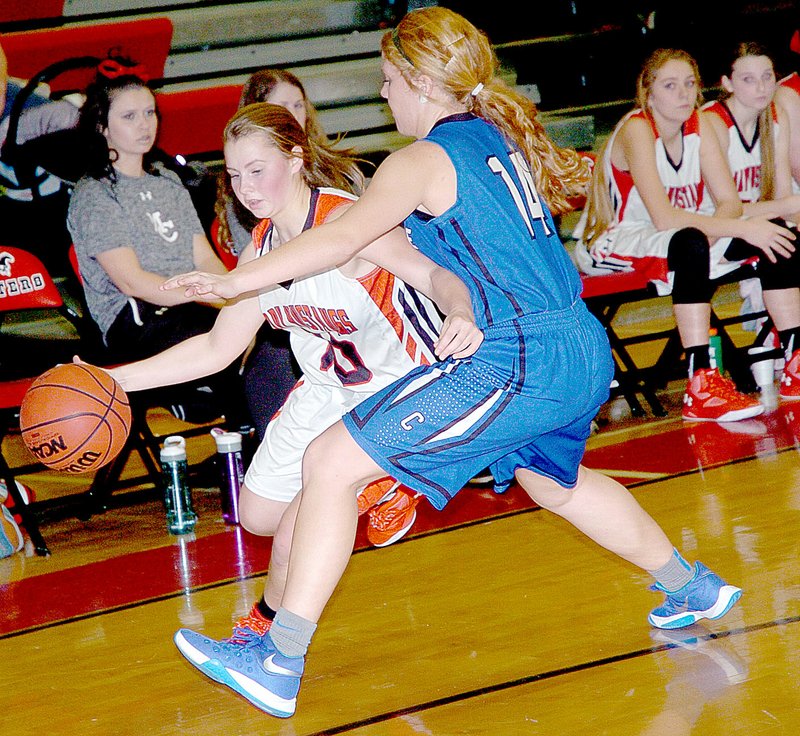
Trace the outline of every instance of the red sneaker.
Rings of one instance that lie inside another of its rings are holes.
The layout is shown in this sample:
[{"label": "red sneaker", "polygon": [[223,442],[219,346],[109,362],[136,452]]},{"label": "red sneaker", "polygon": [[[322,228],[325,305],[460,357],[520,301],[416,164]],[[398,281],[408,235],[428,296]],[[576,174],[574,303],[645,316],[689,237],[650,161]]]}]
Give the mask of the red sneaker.
[{"label": "red sneaker", "polygon": [[791,358],[784,367],[780,383],[780,389],[779,394],[781,399],[788,400],[800,400],[800,349],[793,351]]},{"label": "red sneaker", "polygon": [[396,486],[400,484],[391,477],[385,477],[371,483],[364,488],[357,496],[358,510],[358,515],[361,516],[370,508],[383,501],[387,500],[394,492]]},{"label": "red sneaker", "polygon": [[695,421],[705,421],[728,422],[743,420],[763,413],[764,407],[757,399],[740,393],[731,380],[721,375],[715,368],[696,370],[687,386],[683,399],[682,416],[684,420]]},{"label": "red sneaker", "polygon": [[367,537],[370,543],[377,547],[388,546],[403,537],[413,525],[416,518],[416,507],[419,502],[421,495],[397,483],[392,496],[387,500],[370,509],[367,527]]},{"label": "red sneaker", "polygon": [[779,415],[783,418],[790,436],[792,443],[796,446],[800,447],[800,408],[795,404],[779,404],[778,409]]}]

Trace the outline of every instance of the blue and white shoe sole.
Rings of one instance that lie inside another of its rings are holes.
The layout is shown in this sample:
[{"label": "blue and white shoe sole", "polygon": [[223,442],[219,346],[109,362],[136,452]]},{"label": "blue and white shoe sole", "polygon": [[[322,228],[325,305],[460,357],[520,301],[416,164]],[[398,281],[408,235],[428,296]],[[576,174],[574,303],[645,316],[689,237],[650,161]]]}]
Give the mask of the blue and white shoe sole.
[{"label": "blue and white shoe sole", "polygon": [[724,616],[740,598],[742,593],[740,588],[730,585],[725,585],[720,590],[716,603],[709,609],[701,611],[686,612],[669,617],[656,617],[651,613],[648,617],[649,623],[657,628],[666,629],[675,629],[687,627],[703,619],[713,620]]},{"label": "blue and white shoe sole", "polygon": [[294,714],[296,707],[296,699],[285,699],[276,695],[253,680],[240,673],[225,667],[219,660],[210,658],[187,641],[179,630],[173,638],[176,646],[183,656],[194,666],[211,679],[218,683],[228,687],[264,712],[279,718],[288,718]]},{"label": "blue and white shoe sole", "polygon": [[282,698],[263,686],[241,673],[223,667],[230,681],[224,683],[262,711],[279,718],[289,718],[294,714],[296,707],[296,698],[288,699]]},{"label": "blue and white shoe sole", "polygon": [[210,658],[187,641],[179,630],[174,637],[174,643],[182,655],[194,666],[213,680],[221,684],[231,687],[235,684],[228,677],[227,671],[218,660]]}]

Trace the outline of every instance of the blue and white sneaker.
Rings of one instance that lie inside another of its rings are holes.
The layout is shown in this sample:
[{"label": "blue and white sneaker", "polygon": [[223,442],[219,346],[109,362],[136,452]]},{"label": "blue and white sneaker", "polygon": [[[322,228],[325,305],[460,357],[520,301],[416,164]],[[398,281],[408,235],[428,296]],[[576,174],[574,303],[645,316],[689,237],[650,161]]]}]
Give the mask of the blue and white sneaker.
[{"label": "blue and white sneaker", "polygon": [[740,588],[727,584],[718,576],[701,563],[696,561],[694,578],[686,585],[676,592],[668,592],[657,582],[650,589],[665,592],[667,596],[664,602],[649,614],[648,620],[651,625],[663,629],[675,629],[689,626],[702,619],[717,619],[725,615],[741,596],[742,592]]},{"label": "blue and white sneaker", "polygon": [[260,709],[276,717],[287,718],[294,714],[296,707],[296,698],[304,668],[304,657],[288,657],[277,651],[268,633],[242,644],[214,640],[188,629],[180,629],[174,637],[175,644],[186,659],[211,679],[232,689]]}]

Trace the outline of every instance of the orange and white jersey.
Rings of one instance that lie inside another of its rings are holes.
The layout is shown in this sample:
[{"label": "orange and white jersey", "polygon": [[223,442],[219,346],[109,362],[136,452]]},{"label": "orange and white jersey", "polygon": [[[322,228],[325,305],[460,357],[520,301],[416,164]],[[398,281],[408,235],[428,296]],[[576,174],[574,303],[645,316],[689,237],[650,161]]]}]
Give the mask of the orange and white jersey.
[{"label": "orange and white jersey", "polygon": [[[335,268],[268,289],[259,296],[262,311],[272,327],[289,331],[292,350],[304,374],[304,379],[312,383],[338,386],[354,392],[371,395],[419,365],[436,363],[433,346],[441,327],[441,317],[432,302],[386,270],[377,267],[361,278],[350,278]],[[338,190],[319,189],[312,192],[309,216],[304,229],[320,224],[337,208],[354,197]],[[252,232],[257,255],[269,250],[272,233],[271,221],[263,220]]]},{"label": "orange and white jersey", "polygon": [[[750,142],[745,140],[729,109],[725,103],[720,101],[715,101],[706,104],[702,109],[717,115],[724,122],[728,129],[728,146],[726,151],[729,165],[735,181],[740,199],[744,202],[757,202],[760,197],[761,173],[761,154],[760,135],[758,129]],[[773,118],[773,136],[777,137],[778,131],[777,112],[774,102],[771,106],[771,111]]]},{"label": "orange and white jersey", "polygon": [[[655,150],[657,171],[671,203],[675,207],[695,212],[713,212],[713,205],[705,194],[700,167],[700,141],[698,112],[694,111],[683,127],[683,152],[680,162],[671,161],[653,121],[642,111],[637,109],[625,116],[612,135],[614,137],[628,118],[639,117],[648,121],[655,137]],[[606,174],[617,223],[653,223],[651,218],[629,171],[618,170],[612,163],[610,154],[613,144],[613,137],[607,147],[603,164],[606,168]]]}]

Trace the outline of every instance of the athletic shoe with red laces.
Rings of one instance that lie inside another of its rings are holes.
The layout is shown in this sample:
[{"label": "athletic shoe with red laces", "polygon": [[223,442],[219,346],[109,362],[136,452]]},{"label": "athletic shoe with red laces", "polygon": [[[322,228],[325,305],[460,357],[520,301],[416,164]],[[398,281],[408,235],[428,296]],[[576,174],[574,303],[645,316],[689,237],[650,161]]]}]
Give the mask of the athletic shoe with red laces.
[{"label": "athletic shoe with red laces", "polygon": [[357,499],[359,516],[363,515],[367,510],[379,503],[386,500],[393,495],[395,488],[398,484],[393,478],[385,477],[371,483],[359,492]]},{"label": "athletic shoe with red laces", "polygon": [[270,629],[272,621],[264,617],[258,609],[258,604],[255,603],[248,614],[235,621],[232,635],[227,639],[222,640],[223,642],[236,645],[243,645],[263,636]]},{"label": "athletic shoe with red laces", "polygon": [[695,421],[705,421],[728,422],[743,420],[763,413],[764,407],[757,399],[740,393],[731,380],[721,375],[716,369],[708,368],[695,371],[687,386],[683,399],[682,416],[684,420]]},{"label": "athletic shoe with red laces", "polygon": [[800,349],[793,351],[791,358],[784,367],[780,383],[780,389],[779,394],[781,399],[788,400],[800,400]]},{"label": "athletic shoe with red laces", "polygon": [[367,526],[367,537],[370,543],[377,547],[388,546],[403,537],[413,525],[416,518],[416,508],[422,495],[411,491],[399,483],[395,483],[391,497],[369,510],[369,518]]}]

